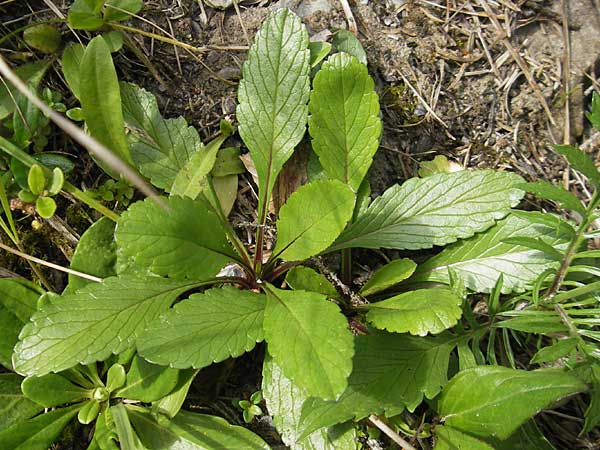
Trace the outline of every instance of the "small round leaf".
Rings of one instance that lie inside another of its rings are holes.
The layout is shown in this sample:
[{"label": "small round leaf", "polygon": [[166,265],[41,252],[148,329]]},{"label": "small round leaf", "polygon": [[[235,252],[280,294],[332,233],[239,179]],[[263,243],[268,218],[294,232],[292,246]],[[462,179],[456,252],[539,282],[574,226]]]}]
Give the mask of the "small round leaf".
[{"label": "small round leaf", "polygon": [[27,28],[23,34],[23,38],[28,45],[41,52],[47,54],[55,53],[61,45],[62,39],[60,32],[53,26],[46,24],[40,24]]},{"label": "small round leaf", "polygon": [[56,210],[57,206],[55,202],[52,198],[48,197],[39,197],[36,201],[36,209],[38,213],[42,218],[47,219],[53,216]]},{"label": "small round leaf", "polygon": [[29,170],[27,179],[28,181],[29,190],[36,195],[41,195],[44,190],[46,182],[45,176],[43,170],[41,166],[37,164],[33,164]]},{"label": "small round leaf", "polygon": [[50,195],[55,195],[59,193],[63,186],[64,182],[64,175],[62,171],[59,167],[55,167],[53,170],[48,190]]},{"label": "small round leaf", "polygon": [[26,203],[32,203],[36,201],[37,196],[31,192],[27,190],[24,189],[19,191],[18,195],[19,199]]}]

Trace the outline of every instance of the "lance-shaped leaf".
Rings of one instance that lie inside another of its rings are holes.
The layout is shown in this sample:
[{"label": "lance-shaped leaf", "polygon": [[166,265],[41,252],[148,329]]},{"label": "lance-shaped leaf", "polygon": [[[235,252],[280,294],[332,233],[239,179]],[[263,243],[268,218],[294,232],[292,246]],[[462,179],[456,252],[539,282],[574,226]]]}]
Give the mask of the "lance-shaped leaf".
[{"label": "lance-shaped leaf", "polygon": [[264,296],[247,291],[241,291],[231,287],[211,289],[201,294],[194,294],[188,299],[180,302],[170,311],[151,323],[144,334],[138,339],[138,349],[141,355],[153,362],[178,368],[201,368],[251,350],[259,342],[263,340],[263,318],[266,300]]},{"label": "lance-shaped leaf", "polygon": [[198,283],[168,280],[156,277],[146,278],[110,278],[98,283],[85,287],[76,294],[64,296],[56,301],[47,303],[31,317],[31,322],[24,327],[13,356],[13,363],[17,372],[30,376],[38,376],[67,369],[79,363],[86,364],[105,359],[112,354],[120,353],[132,347],[137,337],[145,328],[148,323],[169,307],[180,294],[198,285]]},{"label": "lance-shaped leaf", "polygon": [[178,370],[149,363],[142,358],[136,355],[127,374],[126,383],[124,387],[116,392],[114,396],[133,400],[137,400],[145,402],[150,402],[158,400],[171,392],[176,386],[178,382],[179,374]]},{"label": "lance-shaped leaf", "polygon": [[277,242],[274,249],[272,258],[279,258],[290,261],[303,260],[315,255],[326,249],[340,234],[352,216],[355,199],[354,193],[348,186],[336,180],[325,180],[311,183],[303,186],[291,195],[287,202],[280,210],[277,225]]},{"label": "lance-shaped leaf", "polygon": [[13,373],[2,373],[0,376],[0,431],[18,422],[28,419],[43,410],[43,406],[40,405],[25,397],[21,390],[21,383],[24,379]]},{"label": "lance-shaped leaf", "polygon": [[400,185],[393,186],[373,202],[370,206],[338,239],[331,250],[354,247],[375,248],[414,249],[430,248],[435,245],[443,245],[469,237],[492,226],[496,220],[503,218],[519,201],[523,195],[523,191],[515,188],[515,184],[522,181],[520,177],[512,173],[484,170],[437,174],[424,178],[413,178]]},{"label": "lance-shaped leaf", "polygon": [[88,396],[88,390],[76,385],[62,375],[50,373],[40,377],[29,377],[24,380],[22,384],[22,392],[31,400],[47,408],[55,407],[63,404],[76,402],[81,400]]},{"label": "lance-shaped leaf", "polygon": [[438,408],[447,425],[464,432],[483,437],[491,436],[506,439],[523,423],[542,409],[565,396],[586,390],[587,386],[572,374],[555,369],[531,371],[517,370],[499,366],[481,366],[460,372],[445,387],[439,401]]},{"label": "lance-shaped leaf", "polygon": [[194,127],[189,126],[183,116],[175,119],[163,119],[161,115],[154,95],[132,83],[120,83],[121,90],[123,114],[127,126],[130,130],[128,136],[131,148],[131,154],[134,162],[142,174],[149,178],[153,185],[169,191],[179,171],[184,168],[192,156],[204,148],[198,133]]},{"label": "lance-shaped leaf", "polygon": [[110,51],[106,42],[100,35],[90,41],[85,50],[81,62],[79,83],[81,107],[89,130],[91,135],[111,150],[125,162],[132,163],[131,157],[125,134],[124,122],[121,104],[121,96],[116,72]]},{"label": "lance-shaped leaf", "polygon": [[354,351],[354,343],[346,319],[341,313],[338,306],[326,300],[325,295],[304,291],[286,291],[269,287],[264,322],[265,338],[268,344],[269,352],[287,377],[310,395],[327,399],[334,399],[344,391],[347,385],[347,379],[352,369],[352,358]]},{"label": "lance-shaped leaf", "polygon": [[593,161],[585,152],[571,145],[555,145],[554,148],[558,153],[566,157],[566,158],[573,168],[577,170],[587,177],[594,186],[600,187],[600,174]]},{"label": "lance-shaped leaf", "polygon": [[413,261],[407,258],[403,258],[391,262],[382,267],[375,272],[360,290],[360,295],[367,296],[382,291],[410,277],[414,272],[417,266]]},{"label": "lance-shaped leaf", "polygon": [[300,441],[300,415],[303,405],[307,398],[303,391],[284,375],[280,367],[267,354],[263,367],[262,393],[265,399],[269,413],[273,417],[273,422],[283,441],[287,445],[293,450],[350,450],[356,447],[356,430],[352,424],[344,424],[318,430]]},{"label": "lance-shaped leaf", "polygon": [[165,210],[149,199],[135,203],[120,217],[115,234],[118,247],[118,266],[119,270],[131,263],[139,268],[145,268],[156,274],[177,278],[203,279],[214,276],[231,260],[235,260],[236,256],[227,240],[219,219],[204,202],[180,197],[171,197],[165,201],[169,209]]},{"label": "lance-shaped leaf", "polygon": [[300,19],[288,9],[280,9],[270,16],[257,34],[243,67],[243,77],[238,88],[238,97],[239,103],[236,114],[239,122],[239,132],[250,153],[256,168],[259,181],[259,211],[266,211],[276,178],[282,167],[304,135],[308,113],[310,55],[308,34]]},{"label": "lance-shaped leaf", "polygon": [[382,127],[379,115],[379,104],[378,97],[374,90],[374,83],[368,73],[366,66],[347,53],[339,53],[330,57],[323,65],[315,77],[309,103],[309,128],[314,152],[319,156],[320,163],[330,177],[344,182],[357,191],[371,164],[373,156],[377,150]]},{"label": "lance-shaped leaf", "polygon": [[392,332],[403,333],[408,332],[414,335],[424,336],[429,333],[436,334],[455,325],[462,315],[461,298],[449,289],[439,288],[422,289],[401,294],[380,302],[373,303],[368,305],[367,320],[380,329],[386,329]]},{"label": "lance-shaped leaf", "polygon": [[144,447],[150,450],[174,450],[178,449],[195,450],[220,449],[235,450],[269,450],[270,448],[261,438],[243,427],[231,425],[219,417],[182,411],[170,421],[156,422],[150,412],[138,407],[127,407],[128,415]]},{"label": "lance-shaped leaf", "polygon": [[9,369],[12,369],[11,357],[14,347],[18,340],[19,333],[24,325],[29,322],[31,315],[36,311],[37,303],[40,293],[36,291],[31,287],[24,283],[19,282],[18,279],[6,279],[0,279],[0,364]]},{"label": "lance-shaped leaf", "polygon": [[586,214],[585,206],[582,203],[574,194],[566,190],[560,186],[556,186],[549,182],[544,180],[540,180],[535,182],[519,185],[519,187],[527,191],[535,194],[541,198],[554,201],[564,208],[579,212],[581,214]]},{"label": "lance-shaped leaf", "polygon": [[47,450],[59,436],[63,429],[77,413],[81,406],[79,405],[74,405],[66,408],[61,408],[38,416],[32,419],[14,424],[0,432],[0,448],[4,449],[25,450]]},{"label": "lance-shaped leaf", "polygon": [[[515,237],[525,237],[536,238],[549,245],[560,250],[565,249],[569,239],[567,232],[560,229],[560,219],[555,219],[556,226],[545,225],[536,219],[544,213],[532,212],[519,212],[518,216],[512,214],[488,230],[465,241],[454,244],[420,265],[411,281],[432,281],[449,283],[449,268],[456,272],[471,290],[481,292],[490,292],[494,287],[500,275],[503,275],[502,293],[519,292],[531,286],[540,274],[547,269],[559,266],[553,257],[525,246],[509,243],[505,240]],[[545,220],[552,218],[546,214]]]},{"label": "lance-shaped leaf", "polygon": [[449,335],[421,338],[397,334],[378,333],[355,338],[356,352],[353,361],[354,369],[348,381],[348,388],[337,401],[325,401],[316,398],[308,399],[303,406],[301,420],[302,438],[316,430],[352,419],[359,420],[371,414],[385,413],[389,417],[400,413],[406,408],[413,411],[422,401],[424,396],[431,398],[435,397],[446,383],[450,354],[454,346]]}]

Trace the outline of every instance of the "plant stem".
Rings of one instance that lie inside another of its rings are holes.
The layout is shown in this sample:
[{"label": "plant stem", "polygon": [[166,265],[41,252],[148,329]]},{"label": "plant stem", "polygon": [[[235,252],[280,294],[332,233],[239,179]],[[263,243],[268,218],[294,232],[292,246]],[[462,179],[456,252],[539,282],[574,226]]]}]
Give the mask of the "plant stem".
[{"label": "plant stem", "polygon": [[380,430],[396,443],[404,450],[416,450],[416,448],[414,447],[400,436],[378,417],[374,415],[369,415],[369,421]]}]

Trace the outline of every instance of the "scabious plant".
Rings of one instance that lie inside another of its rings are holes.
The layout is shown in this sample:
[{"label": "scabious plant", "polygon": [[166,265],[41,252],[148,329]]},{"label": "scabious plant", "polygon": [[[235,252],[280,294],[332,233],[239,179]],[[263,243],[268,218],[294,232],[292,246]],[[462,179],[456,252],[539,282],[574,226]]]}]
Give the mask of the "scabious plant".
[{"label": "scabious plant", "polygon": [[[183,119],[162,119],[153,95],[127,82],[111,87],[129,134],[112,133],[121,155],[166,194],[158,201],[148,199],[131,204],[115,223],[103,218],[83,234],[71,267],[103,279],[98,282],[72,276],[63,295],[43,295],[23,285],[17,298],[26,298],[27,311],[15,309],[9,347],[3,349],[1,364],[14,369],[7,392],[23,391],[18,417],[0,428],[0,448],[46,448],[74,415],[84,424],[96,420],[92,448],[268,448],[258,436],[215,417],[187,412],[181,409],[197,370],[253,350],[259,342],[265,341],[262,393],[274,424],[286,444],[298,449],[357,448],[356,421],[377,415],[397,424],[405,411],[426,410],[437,450],[507,448],[525,435],[532,441],[544,439],[530,418],[559,399],[600,383],[597,366],[593,315],[597,272],[591,265],[572,266],[573,260],[598,256],[581,250],[598,207],[596,194],[586,206],[570,193],[547,184],[526,184],[515,174],[490,170],[443,171],[436,168],[390,188],[371,202],[367,173],[377,149],[382,128],[377,95],[365,64],[352,54],[309,43],[307,29],[291,11],[283,8],[272,13],[256,36],[245,63],[238,93],[237,128],[254,164],[258,180],[257,232],[251,244],[242,241],[228,221],[222,186],[238,179],[234,148],[219,149],[232,130],[224,123],[221,136],[205,145]],[[314,179],[293,193],[275,215],[275,244],[267,247],[265,227],[270,221],[270,202],[278,174],[306,134],[307,125],[316,167]],[[338,280],[351,281],[353,248],[415,251],[449,245],[419,265],[408,258],[393,260],[376,271],[361,288]],[[536,353],[533,364],[570,355],[568,369],[517,370],[509,345],[521,332],[568,337]],[[553,215],[513,210],[527,190],[572,207],[583,216],[578,226]],[[586,156],[571,147],[556,148],[597,187],[600,176]],[[98,75],[84,71],[77,78],[84,119],[116,131],[115,123],[84,112],[94,106],[85,101],[84,84]],[[83,58],[101,68],[110,54],[102,38],[94,38],[83,51]],[[341,252],[340,276],[317,271],[321,256]],[[594,394],[584,430],[598,424],[598,396]],[[476,316],[473,306],[475,293],[487,301],[487,316]],[[32,444],[27,437],[51,425],[55,433]],[[406,423],[395,431],[419,436],[418,424]],[[36,406],[70,405],[39,416]],[[253,401],[244,403],[246,420],[259,411]],[[585,275],[571,282],[570,274]]]}]

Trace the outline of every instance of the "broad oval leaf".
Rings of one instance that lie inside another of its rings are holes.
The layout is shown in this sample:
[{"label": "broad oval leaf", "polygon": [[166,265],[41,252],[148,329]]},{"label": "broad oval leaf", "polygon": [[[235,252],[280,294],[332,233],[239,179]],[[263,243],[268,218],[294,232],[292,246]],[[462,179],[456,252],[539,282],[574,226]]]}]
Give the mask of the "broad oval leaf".
[{"label": "broad oval leaf", "polygon": [[424,336],[429,333],[436,334],[455,325],[462,315],[461,304],[463,300],[450,289],[438,288],[422,289],[401,294],[380,302],[373,303],[368,305],[367,320],[380,329],[386,329],[392,332],[403,333],[408,332],[414,335]]},{"label": "broad oval leaf", "polygon": [[41,377],[29,377],[24,380],[21,386],[23,394],[31,400],[47,408],[55,407],[63,404],[76,402],[86,397],[90,390],[88,390],[76,385],[60,374],[47,374]]},{"label": "broad oval leaf", "polygon": [[75,0],[69,9],[68,16],[69,25],[75,29],[90,30],[95,30],[101,27],[104,23],[100,15],[102,7],[104,4],[104,0]]},{"label": "broad oval leaf", "polygon": [[321,429],[300,440],[300,413],[307,398],[303,391],[284,375],[281,369],[267,353],[263,366],[262,392],[266,402],[269,413],[273,417],[273,422],[283,441],[287,445],[293,450],[350,450],[357,448],[356,431],[352,424],[343,424]]},{"label": "broad oval leaf", "polygon": [[80,97],[80,71],[81,63],[85,49],[84,45],[77,43],[73,43],[65,48],[63,52],[61,62],[63,74],[70,90],[78,100]]},{"label": "broad oval leaf", "polygon": [[308,267],[300,266],[296,266],[289,270],[286,276],[286,282],[293,290],[301,290],[315,292],[322,294],[330,298],[338,298],[339,294],[336,289],[324,275]]},{"label": "broad oval leaf", "polygon": [[27,28],[23,33],[23,39],[29,46],[46,54],[53,54],[58,50],[62,42],[62,36],[58,29],[51,25],[47,24],[39,24]]},{"label": "broad oval leaf", "polygon": [[482,366],[460,372],[444,388],[438,404],[439,412],[443,417],[445,424],[464,432],[483,437],[492,436],[502,439],[508,438],[521,424],[544,408],[565,396],[586,390],[587,386],[572,374],[553,369],[532,371],[517,370],[499,366]]},{"label": "broad oval leaf", "polygon": [[309,131],[312,138],[312,146],[328,176],[341,181],[357,191],[369,168],[379,145],[379,138],[382,128],[379,112],[379,103],[372,79],[369,75],[366,67],[348,53],[339,53],[332,56],[324,63],[314,79],[309,105],[310,116],[309,121]]},{"label": "broad oval leaf", "polygon": [[347,379],[352,369],[352,357],[354,353],[354,345],[352,335],[349,330],[347,320],[340,311],[338,306],[326,300],[325,296],[315,293],[303,291],[286,291],[269,287],[267,293],[267,302],[264,321],[264,330],[269,352],[287,377],[310,395],[327,399],[337,398],[347,387]]},{"label": "broad oval leaf", "polygon": [[342,183],[336,180],[325,180],[311,183],[303,186],[291,195],[287,202],[280,210],[277,225],[277,239],[272,258],[279,258],[290,261],[303,260],[315,255],[326,249],[339,235],[352,217],[355,199],[353,191]]},{"label": "broad oval leaf", "polygon": [[0,431],[16,423],[31,418],[43,410],[42,406],[25,397],[21,390],[21,384],[23,378],[13,373],[2,373],[0,376]]},{"label": "broad oval leaf", "polygon": [[198,285],[198,283],[168,280],[156,277],[146,278],[109,278],[100,283],[87,286],[75,294],[63,296],[56,301],[46,303],[31,318],[31,322],[22,329],[13,357],[13,363],[16,371],[24,375],[39,376],[67,369],[79,363],[86,364],[106,359],[112,354],[117,354],[132,347],[137,337],[145,328],[147,324],[161,313],[167,310],[180,294]]},{"label": "broad oval leaf", "polygon": [[115,236],[118,247],[118,271],[131,264],[140,269],[146,269],[156,274],[176,278],[204,279],[215,276],[229,261],[237,259],[233,250],[227,240],[219,219],[204,202],[178,197],[170,197],[164,201],[170,210],[166,211],[149,199],[135,203],[121,216],[117,225]]},{"label": "broad oval leaf", "polygon": [[19,450],[47,450],[60,435],[64,427],[74,418],[81,406],[79,405],[74,405],[69,407],[57,409],[40,415],[31,419],[17,423],[7,428],[0,432],[0,448],[4,449]]},{"label": "broad oval leaf", "polygon": [[142,358],[136,355],[127,374],[125,386],[114,394],[117,397],[133,400],[138,400],[147,403],[158,400],[167,395],[175,388],[178,382],[179,374],[178,370],[149,363]]},{"label": "broad oval leaf", "polygon": [[128,415],[143,445],[149,450],[210,450],[214,449],[243,450],[253,449],[260,450],[270,450],[269,446],[259,437],[246,428],[231,425],[219,417],[182,411],[170,421],[157,423],[149,412],[140,407],[128,407]]},{"label": "broad oval leaf", "polygon": [[392,186],[380,197],[376,199],[360,217],[346,229],[330,249],[335,250],[354,247],[374,248],[413,249],[431,248],[435,245],[445,245],[459,239],[465,239],[492,226],[496,220],[503,218],[523,197],[524,192],[514,186],[523,180],[516,174],[486,170],[478,170],[438,174],[423,178],[413,178],[400,185]]},{"label": "broad oval leaf", "polygon": [[366,296],[383,291],[408,278],[413,274],[417,266],[413,261],[407,258],[404,258],[395,260],[378,269],[369,279],[361,289],[359,293],[364,296]]},{"label": "broad oval leaf", "polygon": [[336,31],[332,39],[332,43],[338,52],[345,52],[357,58],[360,63],[366,66],[367,64],[367,55],[362,45],[356,36],[351,31],[341,29]]},{"label": "broad oval leaf", "polygon": [[[105,0],[105,6],[103,16],[105,21],[121,21],[129,19],[131,15],[139,12],[142,8],[144,4],[143,0]],[[111,6],[117,7],[113,9]]]},{"label": "broad oval leaf", "polygon": [[494,287],[500,275],[503,275],[502,293],[520,292],[532,286],[539,275],[550,268],[559,266],[553,258],[539,251],[520,245],[504,242],[511,237],[534,237],[559,250],[565,249],[569,241],[569,234],[559,228],[559,219],[555,219],[556,226],[546,225],[536,218],[543,216],[545,221],[551,217],[547,214],[535,212],[524,212],[520,211],[518,215],[512,214],[488,230],[465,241],[454,244],[419,266],[410,281],[431,281],[449,283],[448,269],[452,268],[461,278],[469,289],[479,292],[490,292]]},{"label": "broad oval leaf", "polygon": [[283,8],[272,13],[257,34],[243,67],[243,76],[238,89],[238,104],[236,115],[239,122],[239,133],[249,150],[257,172],[259,183],[259,211],[266,211],[275,181],[284,164],[304,135],[308,116],[310,56],[308,33],[300,19],[288,9]]},{"label": "broad oval leaf", "polygon": [[302,409],[301,422],[302,438],[321,428],[352,419],[359,420],[371,414],[384,413],[388,417],[399,414],[406,408],[412,411],[423,401],[424,396],[430,399],[436,396],[447,382],[448,365],[453,347],[449,335],[422,338],[381,332],[355,338],[356,352],[353,361],[353,371],[348,381],[348,388],[337,401],[326,401],[316,398],[307,399]]},{"label": "broad oval leaf", "polygon": [[437,426],[435,429],[435,445],[434,450],[494,450],[494,448],[485,442],[471,436],[448,426]]},{"label": "broad oval leaf", "polygon": [[79,84],[79,97],[86,123],[91,135],[111,150],[119,157],[128,164],[132,163],[126,138],[121,102],[121,96],[116,72],[110,51],[106,42],[101,36],[97,36],[86,46],[81,62]]},{"label": "broad oval leaf", "polygon": [[263,318],[265,306],[265,296],[247,291],[243,291],[230,287],[210,289],[201,294],[194,294],[188,299],[177,303],[174,308],[151,323],[140,337],[137,344],[140,354],[150,361],[178,368],[203,368],[215,362],[219,362],[231,357],[236,357],[252,349],[259,342],[263,340]]}]

